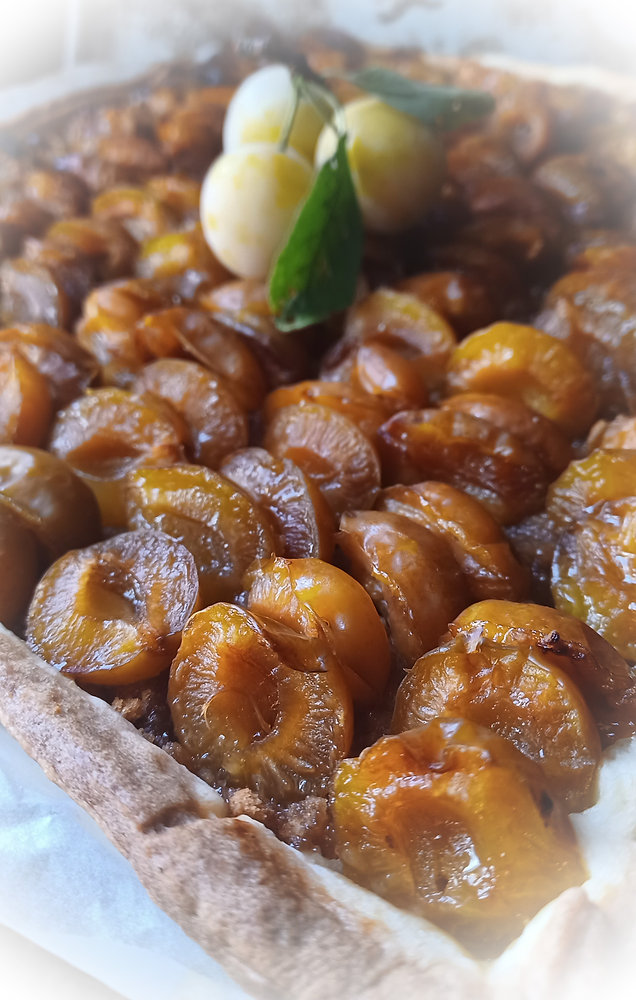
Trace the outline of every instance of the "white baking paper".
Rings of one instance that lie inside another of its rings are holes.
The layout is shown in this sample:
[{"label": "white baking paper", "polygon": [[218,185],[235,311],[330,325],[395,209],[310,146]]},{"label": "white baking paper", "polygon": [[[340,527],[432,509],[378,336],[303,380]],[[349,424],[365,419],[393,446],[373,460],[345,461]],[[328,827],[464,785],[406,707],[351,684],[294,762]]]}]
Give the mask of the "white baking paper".
[{"label": "white baking paper", "polygon": [[[0,922],[102,982],[129,1000],[248,1000],[247,995],[177,925],[153,904],[126,860],[113,847],[90,817],[44,776],[40,769],[0,726]],[[28,996],[13,994],[9,1000],[32,1000]],[[0,996],[9,996],[4,991],[0,971]]]}]

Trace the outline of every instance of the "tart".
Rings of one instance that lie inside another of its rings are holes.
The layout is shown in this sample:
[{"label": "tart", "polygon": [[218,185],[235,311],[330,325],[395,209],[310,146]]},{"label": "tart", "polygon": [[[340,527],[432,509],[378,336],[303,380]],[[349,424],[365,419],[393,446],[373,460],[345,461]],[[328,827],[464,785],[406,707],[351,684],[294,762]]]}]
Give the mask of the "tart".
[{"label": "tart", "polygon": [[429,182],[416,224],[398,228],[357,192],[367,221],[362,287],[351,309],[296,336],[278,331],[259,278],[235,279],[198,227],[198,184],[220,147],[223,120],[237,84],[259,64],[230,45],[205,66],[170,68],[124,89],[84,97],[13,126],[3,168],[0,363],[0,543],[15,586],[0,589],[2,619],[0,720],[50,776],[98,821],[158,904],[255,995],[381,997],[391,994],[472,997],[594,996],[629,981],[634,902],[636,677],[630,590],[636,466],[632,357],[635,167],[629,141],[631,108],[599,92],[560,88],[469,63],[311,40],[303,45],[313,72],[380,64],[420,81],[490,90],[497,100],[488,122],[452,130],[445,142],[446,175]]}]

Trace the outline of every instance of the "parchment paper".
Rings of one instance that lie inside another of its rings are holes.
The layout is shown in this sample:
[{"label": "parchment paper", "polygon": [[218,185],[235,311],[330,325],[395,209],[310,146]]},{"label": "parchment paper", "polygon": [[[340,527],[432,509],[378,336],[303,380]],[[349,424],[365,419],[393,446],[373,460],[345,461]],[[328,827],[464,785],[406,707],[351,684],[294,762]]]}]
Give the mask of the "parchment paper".
[{"label": "parchment paper", "polygon": [[[130,868],[92,820],[51,782],[0,726],[0,922],[111,987],[128,1000],[248,1000],[247,995],[176,924],[154,905]],[[32,1000],[24,996],[11,995],[11,1000]]]}]

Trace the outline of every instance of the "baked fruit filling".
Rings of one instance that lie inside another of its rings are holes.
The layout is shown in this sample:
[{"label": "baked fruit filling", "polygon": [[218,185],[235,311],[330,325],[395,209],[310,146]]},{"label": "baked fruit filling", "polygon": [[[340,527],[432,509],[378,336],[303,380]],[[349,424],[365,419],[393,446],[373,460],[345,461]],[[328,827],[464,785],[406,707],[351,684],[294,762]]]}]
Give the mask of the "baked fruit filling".
[{"label": "baked fruit filling", "polygon": [[322,162],[339,153],[319,101],[299,93],[297,118],[288,120],[289,70],[229,45],[203,67],[171,69],[111,104],[90,104],[4,153],[0,162],[0,619],[47,661],[128,718],[142,734],[221,792],[232,815],[248,814],[296,848],[320,853],[365,887],[438,925],[480,957],[498,954],[547,902],[588,876],[569,816],[596,803],[599,771],[609,746],[636,732],[636,283],[635,110],[600,93],[527,81],[468,62],[432,60],[412,51],[368,52],[345,40],[327,47],[314,38],[303,46],[312,69],[352,73],[370,62],[422,82],[477,88],[495,97],[493,113],[437,131],[342,80],[333,84],[344,110],[351,184],[365,228],[355,302],[285,333],[266,282],[273,259]]}]

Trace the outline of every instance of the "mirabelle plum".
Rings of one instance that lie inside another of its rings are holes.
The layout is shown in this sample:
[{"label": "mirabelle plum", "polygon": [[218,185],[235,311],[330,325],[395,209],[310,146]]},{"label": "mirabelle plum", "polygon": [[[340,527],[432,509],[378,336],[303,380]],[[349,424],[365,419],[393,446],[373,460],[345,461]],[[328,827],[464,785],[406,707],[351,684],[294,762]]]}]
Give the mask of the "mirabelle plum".
[{"label": "mirabelle plum", "polygon": [[354,700],[364,703],[377,702],[384,692],[388,679],[390,664],[389,642],[383,625],[370,597],[358,582],[342,570],[319,559],[289,559],[275,558],[259,562],[248,572],[247,581],[250,585],[247,596],[248,607],[253,612],[277,620],[307,636],[322,636],[342,666]]},{"label": "mirabelle plum", "polygon": [[69,552],[54,563],[40,580],[30,607],[27,625],[28,644],[45,659],[66,674],[99,684],[116,685],[136,682],[155,676],[168,667],[179,645],[182,629],[198,603],[198,577],[193,557],[183,545],[159,531],[146,530],[124,533],[85,549]]},{"label": "mirabelle plum", "polygon": [[327,560],[333,555],[335,526],[333,515],[317,485],[291,459],[275,457],[264,449],[253,447],[239,450],[225,458],[219,467],[221,474],[234,482],[256,503],[268,512],[276,529],[282,552],[287,558],[316,557]]},{"label": "mirabelle plum", "polygon": [[[442,145],[429,129],[412,117],[396,110],[375,97],[367,97],[348,103],[344,109],[347,132],[347,151],[354,184],[365,223],[369,228],[382,232],[398,231],[416,224],[433,204],[439,194],[444,176],[444,155]],[[336,150],[336,134],[329,124],[321,131],[316,150],[316,163],[321,166]]]},{"label": "mirabelle plum", "polygon": [[591,509],[607,501],[613,501],[636,496],[636,450],[626,449],[595,449],[587,457],[571,462],[559,477],[549,488],[546,509],[558,528],[571,529],[585,519]]},{"label": "mirabelle plum", "polygon": [[[282,626],[232,605],[219,603],[195,615],[185,629],[181,646],[171,668],[168,695],[177,737],[200,766],[202,775],[212,782],[235,788],[250,787],[264,798],[282,802],[298,800],[309,794],[326,794],[335,767],[350,749],[353,711],[341,668],[326,644],[287,630],[285,645],[278,644]],[[293,653],[302,647],[300,656]]]},{"label": "mirabelle plum", "polygon": [[456,347],[450,359],[447,372],[447,385],[450,393],[476,392],[495,393],[522,401],[528,406],[553,421],[572,437],[588,431],[596,411],[598,402],[593,379],[572,351],[563,343],[536,328],[513,323],[498,323],[471,334]]},{"label": "mirabelle plum", "polygon": [[522,439],[487,420],[446,407],[398,413],[383,425],[378,435],[385,477],[389,482],[416,483],[426,479],[434,479],[449,483],[479,500],[501,524],[512,523],[542,508],[550,476],[540,458]]},{"label": "mirabelle plum", "polygon": [[40,569],[38,547],[35,536],[29,524],[13,506],[0,497],[0,557],[2,568],[0,576],[0,623],[10,628],[23,624],[21,620],[27,608],[37,581]]},{"label": "mirabelle plum", "polygon": [[449,626],[450,636],[464,636],[467,645],[474,649],[483,641],[530,650],[538,650],[545,661],[561,670],[576,683],[585,697],[605,744],[633,733],[636,727],[636,676],[621,655],[608,641],[582,621],[554,608],[503,600],[486,600],[475,604],[463,611]]},{"label": "mirabelle plum", "polygon": [[460,716],[487,727],[508,739],[524,754],[540,766],[554,794],[564,799],[570,810],[581,810],[593,804],[596,790],[595,781],[601,750],[599,736],[590,712],[576,683],[545,657],[537,647],[508,646],[483,639],[477,643],[460,634],[455,640],[430,651],[418,660],[400,685],[396,698],[392,730],[398,732],[424,725],[440,716]]},{"label": "mirabelle plum", "polygon": [[316,403],[308,403],[283,407],[277,411],[268,425],[264,439],[264,447],[277,457],[291,459],[315,482],[334,514],[338,515],[346,510],[371,507],[376,498],[380,485],[380,465],[377,452],[366,436],[352,420],[335,410]]},{"label": "mirabelle plum", "polygon": [[55,408],[67,405],[86,389],[97,373],[98,367],[96,360],[90,353],[82,348],[74,337],[62,330],[45,324],[34,323],[0,329],[0,352],[5,353],[17,351],[46,379]]},{"label": "mirabelle plum", "polygon": [[184,420],[188,430],[187,453],[195,462],[215,468],[224,456],[248,444],[248,426],[247,415],[223,380],[194,361],[167,358],[158,360],[146,366],[140,373],[134,383],[134,391],[139,394],[150,393],[168,402]]},{"label": "mirabelle plum", "polygon": [[555,604],[558,609],[583,620],[612,644],[622,656],[633,662],[636,657],[636,497],[630,496],[624,499],[614,499],[600,504],[568,532],[564,532],[556,549],[552,567],[552,591]]},{"label": "mirabelle plum", "polygon": [[490,596],[518,600],[528,593],[528,578],[520,564],[516,561],[499,525],[485,507],[468,494],[446,483],[428,481],[411,486],[396,485],[383,491],[376,506],[378,510],[388,511],[412,518],[447,541],[465,577],[472,596],[476,601]]},{"label": "mirabelle plum", "polygon": [[338,541],[350,562],[352,575],[361,582],[386,620],[395,652],[407,667],[436,644],[455,615],[470,603],[466,585],[458,565],[446,540],[409,518],[390,512],[364,511],[342,515]]},{"label": "mirabelle plum", "polygon": [[282,151],[275,146],[253,144],[222,155],[212,165],[203,183],[201,198],[201,215],[204,234],[209,245],[222,264],[239,277],[263,279],[268,275],[274,260],[292,226],[294,218],[311,187],[313,172],[309,163],[292,150]]},{"label": "mirabelle plum", "polygon": [[[263,67],[247,77],[237,89],[228,105],[223,128],[223,146],[225,152],[231,152],[250,143],[268,143],[277,144],[280,140],[295,98],[291,75],[287,66],[277,64]],[[300,99],[288,141],[289,146],[310,161],[313,160],[315,145],[325,120],[313,105],[305,99]]]},{"label": "mirabelle plum", "polygon": [[204,467],[191,465],[176,465],[166,468],[139,468],[129,474],[127,502],[129,526],[135,528],[154,527],[183,542],[194,555],[200,579],[202,603],[208,605],[220,600],[232,600],[240,594],[244,574],[254,560],[268,557],[276,553],[276,538],[269,515],[232,482]]},{"label": "mirabelle plum", "polygon": [[345,874],[395,903],[441,925],[481,955],[495,953],[519,933],[528,919],[564,888],[584,881],[585,871],[564,806],[552,798],[540,770],[505,739],[464,720],[446,718],[396,736],[382,738],[358,758],[342,762],[335,776],[333,810],[338,854],[343,863]]},{"label": "mirabelle plum", "polygon": [[0,493],[3,499],[10,503],[28,524],[41,546],[42,554],[52,561],[70,549],[83,547],[98,541],[101,536],[101,522],[99,508],[93,492],[73,471],[65,461],[46,451],[33,448],[5,445],[0,447]]},{"label": "mirabelle plum", "polygon": [[43,444],[48,434],[53,417],[53,407],[47,379],[17,350],[0,352],[0,442],[36,446]]},{"label": "mirabelle plum", "polygon": [[158,397],[150,394],[134,395],[124,390],[112,388],[103,388],[89,391],[60,412],[52,430],[50,450],[68,463],[95,493],[105,526],[121,528],[125,522],[125,478],[130,471],[140,466],[170,464],[183,459],[183,446],[188,434],[184,421],[171,406]]}]

